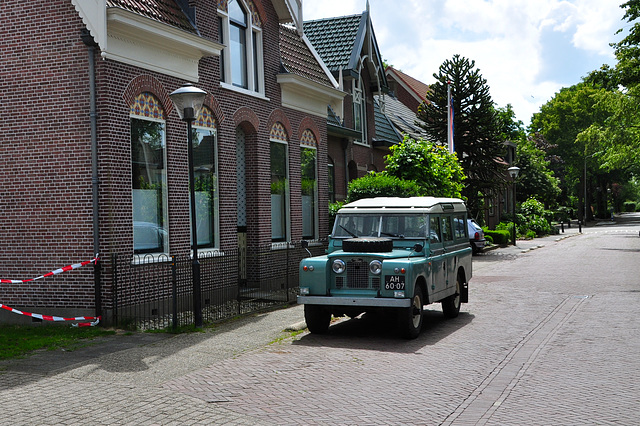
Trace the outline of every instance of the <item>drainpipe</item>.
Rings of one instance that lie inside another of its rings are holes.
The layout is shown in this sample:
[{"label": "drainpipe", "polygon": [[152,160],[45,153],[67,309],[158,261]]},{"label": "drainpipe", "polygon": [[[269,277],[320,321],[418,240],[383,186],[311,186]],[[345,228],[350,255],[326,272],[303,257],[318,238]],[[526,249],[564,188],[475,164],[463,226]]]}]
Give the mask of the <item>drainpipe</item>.
[{"label": "drainpipe", "polygon": [[[98,46],[87,29],[83,29],[81,33],[81,38],[83,42],[88,48],[90,95],[90,111],[91,133],[91,149],[92,171],[92,192],[93,206],[92,210],[93,222],[93,253],[98,256],[100,249],[99,220],[99,190],[98,167],[97,138],[97,119],[95,69],[95,51]],[[97,259],[94,265],[95,310],[97,318],[102,316],[101,285],[101,262]]]},{"label": "drainpipe", "polygon": [[345,182],[345,197],[347,196],[348,190],[348,185],[350,180],[348,164],[349,164],[348,153],[349,140],[345,139],[342,142],[343,153],[344,157],[344,166],[345,174],[344,172]]}]

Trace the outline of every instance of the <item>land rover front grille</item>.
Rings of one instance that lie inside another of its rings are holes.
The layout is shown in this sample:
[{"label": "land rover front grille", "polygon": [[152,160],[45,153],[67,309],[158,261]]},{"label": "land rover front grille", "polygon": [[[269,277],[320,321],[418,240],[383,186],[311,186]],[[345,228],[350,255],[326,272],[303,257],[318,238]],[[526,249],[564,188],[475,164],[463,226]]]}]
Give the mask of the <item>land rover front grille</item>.
[{"label": "land rover front grille", "polygon": [[380,277],[375,277],[369,278],[369,269],[368,262],[362,259],[352,259],[346,263],[346,278],[344,275],[336,277],[336,288],[339,289],[345,288],[354,289],[373,289],[377,290],[380,289]]}]

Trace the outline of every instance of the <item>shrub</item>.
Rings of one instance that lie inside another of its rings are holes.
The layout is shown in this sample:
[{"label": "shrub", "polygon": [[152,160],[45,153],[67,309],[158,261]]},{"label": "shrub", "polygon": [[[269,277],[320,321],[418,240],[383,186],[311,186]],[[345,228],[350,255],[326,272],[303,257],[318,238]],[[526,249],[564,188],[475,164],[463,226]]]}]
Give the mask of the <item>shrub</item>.
[{"label": "shrub", "polygon": [[526,239],[534,239],[536,237],[536,233],[532,230],[528,230],[525,236]]},{"label": "shrub", "polygon": [[632,202],[628,201],[623,203],[623,211],[626,212],[635,212],[638,206],[637,206],[635,202]]},{"label": "shrub", "polygon": [[485,232],[485,239],[488,243],[492,244],[494,243],[493,239],[489,234],[488,236]]},{"label": "shrub", "polygon": [[485,230],[485,239],[489,238],[497,244],[506,244],[511,240],[511,235],[509,231],[503,230]]},{"label": "shrub", "polygon": [[349,183],[346,202],[352,202],[363,198],[382,197],[407,197],[424,195],[421,192],[421,187],[416,183],[380,173],[372,172],[362,177],[354,180]]}]

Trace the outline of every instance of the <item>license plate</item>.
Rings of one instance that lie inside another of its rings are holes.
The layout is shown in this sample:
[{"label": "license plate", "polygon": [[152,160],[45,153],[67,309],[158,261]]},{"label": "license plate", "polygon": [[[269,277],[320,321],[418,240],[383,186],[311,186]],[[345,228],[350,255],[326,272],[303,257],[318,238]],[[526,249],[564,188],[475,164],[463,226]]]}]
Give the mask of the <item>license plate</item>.
[{"label": "license plate", "polygon": [[385,275],[385,290],[405,290],[405,276],[401,275]]}]

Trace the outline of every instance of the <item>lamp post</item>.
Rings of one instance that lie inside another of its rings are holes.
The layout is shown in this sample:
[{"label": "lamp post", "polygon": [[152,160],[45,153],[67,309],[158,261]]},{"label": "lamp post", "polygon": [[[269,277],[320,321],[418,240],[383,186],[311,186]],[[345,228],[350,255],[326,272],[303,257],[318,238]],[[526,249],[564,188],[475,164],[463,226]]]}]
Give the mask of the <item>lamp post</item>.
[{"label": "lamp post", "polygon": [[513,195],[512,199],[513,213],[513,227],[512,240],[514,247],[516,244],[516,179],[518,176],[520,170],[521,169],[515,166],[511,166],[513,167],[508,168],[509,175],[510,175],[513,181]]},{"label": "lamp post", "polygon": [[192,256],[193,296],[194,325],[200,329],[203,325],[201,295],[200,263],[199,262],[197,249],[198,245],[197,238],[196,208],[195,193],[195,185],[193,151],[193,145],[192,124],[198,116],[203,105],[207,93],[189,83],[173,92],[169,95],[175,106],[181,120],[187,122],[188,140],[188,160],[190,192],[190,212],[191,222]]}]

